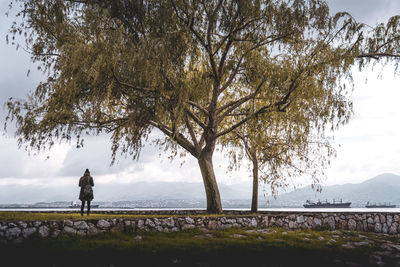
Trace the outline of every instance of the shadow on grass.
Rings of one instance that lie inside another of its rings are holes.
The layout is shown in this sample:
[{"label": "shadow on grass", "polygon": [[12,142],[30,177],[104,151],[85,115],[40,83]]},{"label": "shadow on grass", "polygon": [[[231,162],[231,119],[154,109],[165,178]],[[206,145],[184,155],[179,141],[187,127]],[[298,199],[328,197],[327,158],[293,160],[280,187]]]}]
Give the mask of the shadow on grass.
[{"label": "shadow on grass", "polygon": [[[56,239],[51,238],[41,239],[36,236],[21,244],[1,245],[0,250],[2,260],[13,263],[7,266],[126,266],[279,266],[343,266],[349,262],[354,262],[368,267],[368,251],[355,250],[351,252],[325,245],[318,241],[312,242],[304,242],[301,233],[282,234],[280,231],[272,234],[251,234],[240,228],[208,232],[213,238],[204,238],[204,232],[198,231],[189,231],[174,233],[137,232],[127,233],[106,233],[88,237],[76,236],[63,236]],[[238,234],[243,236],[235,239],[231,234]],[[137,240],[136,236],[142,236],[141,241]]]}]

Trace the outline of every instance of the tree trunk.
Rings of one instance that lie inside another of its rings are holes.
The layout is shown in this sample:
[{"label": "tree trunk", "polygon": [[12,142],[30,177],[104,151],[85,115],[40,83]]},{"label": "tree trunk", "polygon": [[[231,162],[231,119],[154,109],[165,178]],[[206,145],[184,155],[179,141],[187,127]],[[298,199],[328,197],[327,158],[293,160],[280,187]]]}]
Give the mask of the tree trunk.
[{"label": "tree trunk", "polygon": [[220,195],[216,181],[215,175],[212,162],[212,156],[207,156],[205,157],[199,157],[198,161],[201,171],[205,188],[207,200],[207,213],[219,214],[222,213],[222,208]]},{"label": "tree trunk", "polygon": [[253,164],[253,188],[252,197],[251,212],[257,212],[258,210],[258,161],[256,158],[252,160]]}]

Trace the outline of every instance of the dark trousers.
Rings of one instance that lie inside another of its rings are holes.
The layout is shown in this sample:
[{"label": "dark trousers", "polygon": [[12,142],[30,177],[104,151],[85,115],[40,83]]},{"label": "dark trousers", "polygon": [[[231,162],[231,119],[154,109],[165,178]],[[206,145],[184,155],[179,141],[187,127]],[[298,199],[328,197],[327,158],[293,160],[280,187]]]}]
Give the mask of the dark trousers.
[{"label": "dark trousers", "polygon": [[91,201],[89,200],[83,200],[81,206],[81,215],[85,214],[84,213],[85,202],[87,202],[87,215],[89,215],[90,211],[90,205]]}]

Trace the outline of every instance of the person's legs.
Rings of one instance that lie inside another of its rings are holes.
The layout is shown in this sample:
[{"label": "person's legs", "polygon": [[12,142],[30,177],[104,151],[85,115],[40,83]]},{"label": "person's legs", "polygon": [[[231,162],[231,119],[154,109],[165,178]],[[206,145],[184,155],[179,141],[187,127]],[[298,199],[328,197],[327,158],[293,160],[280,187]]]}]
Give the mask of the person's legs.
[{"label": "person's legs", "polygon": [[83,216],[84,212],[85,200],[82,200],[81,209],[81,216]]},{"label": "person's legs", "polygon": [[89,199],[87,202],[87,214],[89,217],[90,209],[90,205],[91,201]]}]

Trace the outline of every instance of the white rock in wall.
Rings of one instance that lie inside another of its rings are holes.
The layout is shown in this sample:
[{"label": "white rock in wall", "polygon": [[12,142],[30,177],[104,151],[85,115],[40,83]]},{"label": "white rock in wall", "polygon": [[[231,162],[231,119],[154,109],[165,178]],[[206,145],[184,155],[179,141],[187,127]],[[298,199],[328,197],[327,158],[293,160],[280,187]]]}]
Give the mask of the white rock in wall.
[{"label": "white rock in wall", "polygon": [[64,233],[69,234],[76,234],[76,230],[73,228],[69,226],[65,226],[63,230]]},{"label": "white rock in wall", "polygon": [[34,233],[36,232],[36,228],[34,227],[28,227],[30,228],[26,228],[22,230],[22,234],[24,238],[28,238],[30,236]]},{"label": "white rock in wall", "polygon": [[236,223],[236,219],[226,219],[226,223],[231,224],[232,224]]},{"label": "white rock in wall", "polygon": [[386,234],[387,232],[388,234],[388,227],[386,223],[384,223],[382,227],[382,232]]},{"label": "white rock in wall", "polygon": [[208,223],[208,226],[206,226],[210,229],[217,229],[219,228],[221,223],[218,221],[214,220],[210,220]]},{"label": "white rock in wall", "polygon": [[154,222],[150,219],[146,219],[145,224],[146,225],[153,228],[156,226]]},{"label": "white rock in wall", "polygon": [[256,219],[254,218],[252,218],[249,225],[251,227],[257,227],[258,224]]},{"label": "white rock in wall", "polygon": [[306,220],[304,220],[304,216],[302,215],[296,217],[298,218],[296,219],[297,223],[302,223]]},{"label": "white rock in wall", "polygon": [[49,234],[49,228],[47,226],[43,225],[44,226],[39,227],[38,232],[39,233],[41,237],[47,237]]},{"label": "white rock in wall", "polygon": [[89,227],[85,221],[78,221],[74,222],[74,228],[81,230],[85,230],[89,229]]},{"label": "white rock in wall", "polygon": [[140,229],[142,229],[144,225],[144,221],[142,220],[138,220],[137,227]]},{"label": "white rock in wall", "polygon": [[396,222],[392,223],[392,224],[389,229],[389,233],[392,234],[397,234],[397,229],[398,225],[397,222]]},{"label": "white rock in wall", "polygon": [[352,230],[356,230],[356,221],[353,219],[349,219],[348,224],[348,229],[354,231]]},{"label": "white rock in wall", "polygon": [[190,224],[194,224],[195,222],[192,218],[188,217],[185,218],[186,223]]},{"label": "white rock in wall", "polygon": [[127,221],[124,221],[125,227],[131,227],[132,223],[133,222],[129,220],[125,220]]},{"label": "white rock in wall", "polygon": [[27,227],[27,223],[26,223],[22,221],[18,221],[18,225],[23,229]]},{"label": "white rock in wall", "polygon": [[170,217],[168,219],[167,217],[164,221],[165,225],[170,228],[176,227],[175,226],[175,222],[174,218]]},{"label": "white rock in wall", "polygon": [[1,225],[0,228],[0,232],[3,232],[7,230],[8,228],[8,226],[6,225]]},{"label": "white rock in wall", "polygon": [[72,227],[73,226],[73,222],[70,220],[64,220],[64,225]]},{"label": "white rock in wall", "polygon": [[379,233],[382,232],[382,225],[380,223],[376,223],[374,228],[375,232]]},{"label": "white rock in wall", "polygon": [[106,229],[110,227],[110,223],[107,221],[102,219],[97,222],[97,227],[101,228],[102,229]]},{"label": "white rock in wall", "polygon": [[17,227],[12,227],[14,228],[8,228],[5,233],[5,237],[9,240],[14,239],[20,235],[21,231],[21,229]]},{"label": "white rock in wall", "polygon": [[318,218],[314,218],[314,224],[317,226],[321,226],[322,221],[320,221],[322,220]]},{"label": "white rock in wall", "polygon": [[393,220],[393,216],[389,215],[387,215],[387,221],[386,222],[389,227],[392,225]]},{"label": "white rock in wall", "polygon": [[335,228],[335,220],[333,216],[329,216],[327,219],[327,222],[331,230],[334,230]]}]

